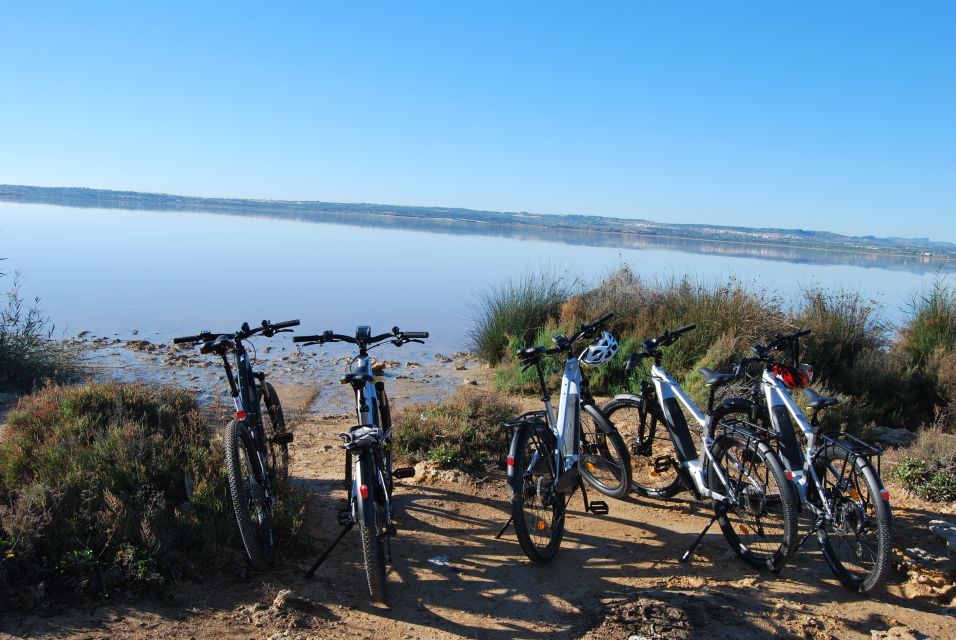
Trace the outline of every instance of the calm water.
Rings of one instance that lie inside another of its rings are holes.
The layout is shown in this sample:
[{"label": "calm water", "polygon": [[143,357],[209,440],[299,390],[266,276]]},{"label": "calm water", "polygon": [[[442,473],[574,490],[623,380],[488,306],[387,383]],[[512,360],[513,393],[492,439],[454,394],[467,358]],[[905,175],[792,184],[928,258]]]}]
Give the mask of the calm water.
[{"label": "calm water", "polygon": [[[330,329],[349,333],[356,324],[370,324],[376,333],[397,325],[405,329],[432,331],[428,352],[456,350],[466,346],[472,303],[481,288],[533,267],[552,266],[592,283],[623,262],[644,276],[657,277],[691,274],[707,282],[736,277],[780,292],[785,299],[795,299],[800,288],[818,284],[859,290],[882,303],[886,318],[899,322],[911,292],[931,285],[941,269],[952,270],[952,265],[820,252],[783,252],[764,247],[735,247],[705,243],[628,241],[619,246],[607,238],[536,236],[525,231],[518,238],[498,228],[488,233],[464,228],[405,229],[395,225],[364,226],[202,213],[77,208],[0,202],[0,269],[8,274],[15,270],[23,273],[25,294],[41,296],[43,309],[70,335],[82,330],[126,337],[137,329],[142,337],[160,340],[206,328],[231,331],[242,321],[302,319],[302,331]],[[9,287],[10,277],[0,280],[0,290]]]}]

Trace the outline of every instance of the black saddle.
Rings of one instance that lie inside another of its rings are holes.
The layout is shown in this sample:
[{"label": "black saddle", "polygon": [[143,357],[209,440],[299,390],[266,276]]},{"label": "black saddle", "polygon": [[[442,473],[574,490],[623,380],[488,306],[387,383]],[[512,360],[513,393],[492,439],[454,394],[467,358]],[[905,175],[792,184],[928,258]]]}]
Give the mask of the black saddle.
[{"label": "black saddle", "polygon": [[373,376],[363,372],[351,372],[341,378],[341,384],[363,385],[367,382],[374,382],[375,378]]},{"label": "black saddle", "polygon": [[736,377],[735,373],[725,373],[717,372],[705,367],[698,368],[704,380],[705,385],[710,386],[719,386],[727,383],[735,379]]},{"label": "black saddle", "polygon": [[813,409],[817,410],[837,404],[841,401],[837,398],[824,396],[816,392],[809,388],[803,389],[807,399],[807,406]]},{"label": "black saddle", "polygon": [[543,346],[536,346],[522,349],[517,353],[518,358],[525,362],[534,362],[540,359],[541,355],[548,349]]},{"label": "black saddle", "polygon": [[200,354],[206,354],[215,353],[220,355],[226,352],[226,351],[235,349],[235,344],[227,335],[221,335],[211,341],[208,341],[203,343],[200,348]]}]

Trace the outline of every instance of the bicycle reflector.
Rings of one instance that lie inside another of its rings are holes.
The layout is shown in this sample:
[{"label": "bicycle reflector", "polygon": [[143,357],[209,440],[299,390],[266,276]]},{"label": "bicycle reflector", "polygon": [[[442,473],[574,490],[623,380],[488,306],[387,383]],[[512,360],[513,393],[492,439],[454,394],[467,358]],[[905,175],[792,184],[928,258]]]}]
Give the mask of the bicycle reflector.
[{"label": "bicycle reflector", "polygon": [[772,369],[775,376],[781,379],[787,388],[792,389],[803,388],[809,386],[813,379],[814,373],[812,367],[808,364],[802,364],[798,367],[786,365],[775,364]]}]

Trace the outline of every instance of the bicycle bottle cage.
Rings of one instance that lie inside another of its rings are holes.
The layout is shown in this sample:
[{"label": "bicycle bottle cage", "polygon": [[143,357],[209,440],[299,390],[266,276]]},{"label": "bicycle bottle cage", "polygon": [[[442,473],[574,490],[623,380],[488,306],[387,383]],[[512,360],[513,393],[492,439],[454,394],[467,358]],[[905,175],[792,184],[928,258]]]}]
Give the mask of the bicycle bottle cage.
[{"label": "bicycle bottle cage", "polygon": [[362,449],[372,447],[380,442],[383,434],[379,427],[368,425],[358,425],[351,428],[349,432],[340,433],[338,436],[344,440],[343,448],[349,450]]}]

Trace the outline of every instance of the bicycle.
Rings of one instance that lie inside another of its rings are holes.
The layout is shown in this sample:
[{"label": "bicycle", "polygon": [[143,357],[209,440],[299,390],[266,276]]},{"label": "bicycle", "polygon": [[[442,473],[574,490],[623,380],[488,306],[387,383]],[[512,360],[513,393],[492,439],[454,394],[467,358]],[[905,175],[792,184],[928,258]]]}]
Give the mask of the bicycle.
[{"label": "bicycle", "polygon": [[[630,461],[624,441],[594,403],[580,365],[596,367],[613,358],[618,348],[613,336],[605,331],[578,356],[575,346],[582,339],[592,340],[613,314],[609,313],[590,323],[581,325],[573,337],[555,336],[553,349],[539,346],[523,349],[516,355],[526,368],[535,366],[545,409],[526,413],[504,424],[505,428],[514,429],[507,465],[511,516],[495,538],[500,538],[512,522],[521,548],[531,562],[547,562],[557,553],[563,534],[565,509],[575,489],[581,489],[586,511],[601,516],[610,512],[604,501],[589,501],[581,477],[604,494],[620,497],[627,492],[630,482]],[[557,415],[553,410],[541,362],[545,355],[561,355],[566,358]],[[594,424],[582,429],[582,411]]]},{"label": "bicycle", "polygon": [[[749,379],[750,399],[732,399],[749,414],[750,420],[768,425],[778,437],[780,457],[795,487],[801,506],[814,520],[812,528],[800,541],[798,548],[815,533],[827,564],[842,584],[851,590],[864,594],[873,591],[884,581],[890,562],[892,516],[889,503],[889,494],[881,480],[880,449],[846,433],[824,433],[819,428],[819,415],[822,410],[838,403],[838,399],[821,395],[809,388],[814,374],[809,365],[799,364],[799,339],[812,333],[808,328],[784,335],[779,333],[768,343],[753,345],[754,357],[741,359],[736,368],[743,373],[750,364],[763,363],[761,376]],[[813,411],[811,418],[807,419],[790,392],[801,388],[806,396],[806,406]],[[784,360],[778,360],[773,352],[784,352]]]},{"label": "bicycle", "polygon": [[356,365],[341,379],[341,384],[350,384],[355,395],[358,424],[340,435],[346,453],[345,468],[345,483],[349,508],[339,511],[338,518],[343,530],[321,557],[315,562],[306,575],[310,578],[344,536],[355,524],[359,524],[367,582],[373,601],[385,602],[387,595],[386,562],[391,563],[390,537],[396,533],[392,500],[393,480],[414,476],[414,468],[393,469],[391,448],[392,428],[390,411],[384,384],[373,376],[369,350],[387,341],[399,347],[410,342],[423,343],[429,332],[403,332],[396,326],[390,332],[372,336],[369,326],[358,326],[354,337],[326,331],[319,335],[295,336],[294,341],[308,346],[336,342],[344,342],[358,346],[359,353],[351,362]]},{"label": "bicycle", "polygon": [[[727,541],[738,556],[752,566],[778,572],[795,549],[797,527],[795,499],[781,463],[774,451],[766,442],[769,438],[728,417],[742,410],[728,402],[715,405],[715,391],[734,378],[732,374],[721,374],[705,368],[699,369],[709,390],[706,413],[701,410],[662,365],[662,347],[670,346],[697,325],[690,324],[642,342],[643,351],[629,355],[624,369],[629,376],[643,359],[652,359],[651,382],[642,379],[639,394],[619,394],[601,409],[607,417],[631,442],[629,451],[634,462],[633,487],[641,495],[654,498],[669,498],[686,488],[699,500],[710,498],[715,514],[680,559],[685,562],[689,560],[711,526],[717,521]],[[701,447],[698,453],[682,406],[700,427]],[[664,425],[665,434],[658,434],[658,424]],[[627,423],[630,429],[620,428]]]},{"label": "bicycle", "polygon": [[[273,386],[265,380],[265,373],[254,370],[243,342],[256,335],[271,337],[299,324],[299,320],[271,323],[263,319],[261,326],[252,329],[245,321],[237,332],[213,332],[205,330],[196,335],[174,338],[173,344],[201,343],[200,353],[221,356],[235,407],[235,418],[227,424],[224,435],[225,461],[230,496],[248,561],[257,570],[265,570],[273,563],[275,554],[271,515],[276,507],[276,492],[279,484],[287,479],[289,457],[288,446],[293,440],[293,435],[287,431],[279,398]],[[260,407],[264,401],[270,429],[266,432]],[[228,352],[234,353],[236,372],[229,361]]]}]

